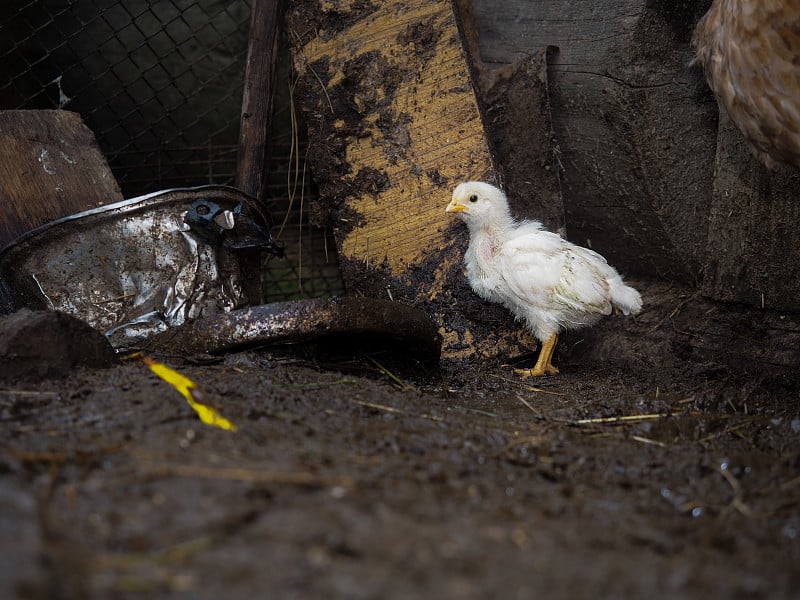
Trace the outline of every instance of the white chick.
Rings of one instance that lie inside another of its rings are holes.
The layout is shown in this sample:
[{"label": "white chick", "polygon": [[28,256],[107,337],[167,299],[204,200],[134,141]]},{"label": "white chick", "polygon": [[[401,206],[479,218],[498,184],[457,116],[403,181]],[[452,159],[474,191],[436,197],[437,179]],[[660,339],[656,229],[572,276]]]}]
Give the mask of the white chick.
[{"label": "white chick", "polygon": [[517,369],[516,373],[525,377],[557,374],[558,370],[551,361],[560,331],[594,325],[603,315],[609,315],[615,307],[625,314],[636,314],[641,310],[642,302],[639,292],[624,283],[618,272],[598,253],[571,243],[554,233],[544,230],[540,222],[527,220],[517,221],[512,217],[505,194],[494,186],[482,182],[470,181],[458,185],[446,210],[465,222],[469,228],[470,242],[464,257],[468,280],[473,290],[484,299],[504,305],[520,320],[524,320],[528,328],[542,344],[538,359],[533,369]]}]

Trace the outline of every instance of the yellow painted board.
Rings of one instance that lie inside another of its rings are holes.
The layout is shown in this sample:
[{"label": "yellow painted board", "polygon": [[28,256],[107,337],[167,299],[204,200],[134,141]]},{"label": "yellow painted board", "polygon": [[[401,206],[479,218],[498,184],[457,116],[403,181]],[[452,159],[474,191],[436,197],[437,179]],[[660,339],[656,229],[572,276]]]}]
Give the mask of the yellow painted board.
[{"label": "yellow painted board", "polygon": [[441,328],[444,358],[505,355],[535,347],[535,342],[505,315],[491,326],[461,316],[458,305],[480,306],[481,302],[463,284],[462,259],[467,240],[466,229],[443,212],[457,183],[468,180],[498,181],[454,7],[450,0],[429,1],[391,0],[366,4],[362,2],[317,2],[309,0],[296,3],[290,13],[290,34],[294,42],[294,62],[301,79],[297,99],[306,114],[311,145],[310,161],[323,201],[334,207],[333,223],[344,276],[350,293],[388,296],[426,310]]}]

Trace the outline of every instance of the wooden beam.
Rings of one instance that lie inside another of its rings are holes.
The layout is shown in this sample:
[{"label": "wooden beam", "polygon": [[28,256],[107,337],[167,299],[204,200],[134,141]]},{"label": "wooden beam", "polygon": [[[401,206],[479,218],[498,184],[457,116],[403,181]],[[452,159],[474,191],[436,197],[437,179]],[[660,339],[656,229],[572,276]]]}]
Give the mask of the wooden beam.
[{"label": "wooden beam", "polygon": [[488,64],[480,55],[479,35],[474,16],[472,0],[455,0],[459,14],[466,46],[470,58],[487,124],[487,130],[500,167],[513,214],[519,218],[527,218],[540,221],[550,230],[564,236],[566,232],[564,206],[561,192],[559,150],[553,126],[550,101],[550,65],[559,48],[552,46],[543,47],[508,65]]}]

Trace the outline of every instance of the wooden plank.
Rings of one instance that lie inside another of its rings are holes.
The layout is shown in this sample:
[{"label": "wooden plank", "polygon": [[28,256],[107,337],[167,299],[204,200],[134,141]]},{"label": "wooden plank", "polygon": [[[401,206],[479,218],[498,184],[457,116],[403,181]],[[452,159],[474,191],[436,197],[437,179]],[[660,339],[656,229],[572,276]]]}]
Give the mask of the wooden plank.
[{"label": "wooden plank", "polygon": [[[341,179],[352,184],[360,177],[372,180],[372,195],[344,197],[348,207],[371,225],[367,228],[339,229],[343,255],[378,267],[386,258],[388,268],[399,275],[409,264],[419,262],[428,251],[438,248],[443,239],[441,228],[450,222],[443,212],[455,183],[470,178],[494,177],[494,170],[449,1],[420,4],[414,2],[383,2],[377,10],[353,23],[344,34],[333,36],[324,30],[303,47],[302,55],[314,73],[325,81],[327,93],[343,90],[349,110],[330,112],[337,121],[325,124],[346,143],[346,160],[350,173]],[[337,9],[339,15],[348,11],[345,1]],[[349,113],[353,121],[337,120]],[[426,61],[419,60],[424,52],[430,54]],[[356,39],[360,47],[352,48]]]},{"label": "wooden plank", "polygon": [[490,138],[502,170],[505,187],[513,213],[516,217],[539,220],[547,229],[566,235],[565,215],[560,183],[558,158],[559,150],[553,129],[549,99],[548,72],[548,58],[557,49],[545,48],[512,65],[501,69],[485,69],[483,79],[485,88],[482,95]]},{"label": "wooden plank", "polygon": [[124,199],[118,185],[91,131],[85,126],[77,113],[59,110],[0,111],[0,196],[2,203],[0,210],[0,247],[27,231],[53,220],[78,212]]},{"label": "wooden plank", "polygon": [[296,98],[306,113],[311,143],[309,159],[331,222],[334,228],[347,292],[404,301],[425,310],[441,326],[444,358],[506,355],[536,346],[503,309],[484,303],[471,292],[462,271],[462,259],[468,238],[464,226],[443,213],[456,183],[474,178],[497,183],[499,177],[486,135],[453,5],[449,0],[422,3],[409,0],[390,0],[373,4],[351,1],[333,3],[311,0],[294,3],[290,12],[290,33],[295,41],[294,60],[300,76]]},{"label": "wooden plank", "polygon": [[565,216],[560,177],[560,150],[554,130],[550,101],[550,66],[559,49],[553,46],[543,47],[525,56],[513,64],[500,66],[488,63],[481,58],[472,0],[456,0],[467,49],[476,79],[479,97],[485,116],[488,135],[495,154],[514,216],[540,221],[550,230],[566,236]]}]

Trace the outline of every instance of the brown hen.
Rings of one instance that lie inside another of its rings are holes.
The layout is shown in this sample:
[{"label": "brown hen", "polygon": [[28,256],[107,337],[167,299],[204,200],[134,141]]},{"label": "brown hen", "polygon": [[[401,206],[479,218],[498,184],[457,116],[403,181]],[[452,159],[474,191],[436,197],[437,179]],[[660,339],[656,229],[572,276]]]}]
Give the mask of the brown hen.
[{"label": "brown hen", "polygon": [[697,25],[694,38],[699,62],[703,65],[708,83],[720,103],[768,168],[783,164],[800,168],[800,0],[714,0],[710,9]]}]

